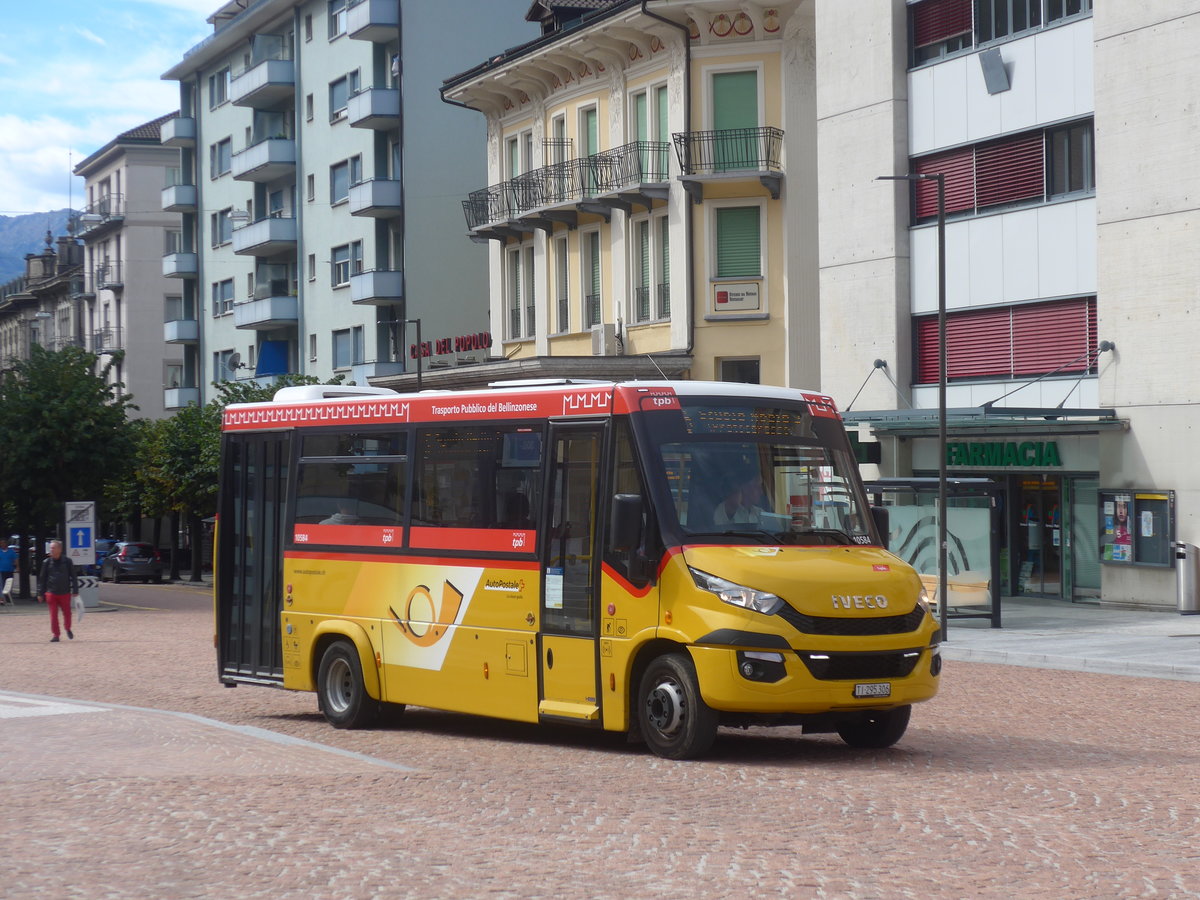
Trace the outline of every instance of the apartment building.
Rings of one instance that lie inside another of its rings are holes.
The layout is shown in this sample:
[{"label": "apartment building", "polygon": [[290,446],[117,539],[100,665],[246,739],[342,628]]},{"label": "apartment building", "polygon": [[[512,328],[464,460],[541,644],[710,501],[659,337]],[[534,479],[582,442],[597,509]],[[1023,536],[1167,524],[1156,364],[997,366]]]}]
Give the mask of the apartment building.
[{"label": "apartment building", "polygon": [[160,198],[163,185],[179,181],[177,153],[161,145],[161,126],[176,116],[172,112],[121,134],[79,163],[73,172],[85,179],[85,207],[74,220],[75,236],[83,241],[83,277],[77,297],[86,346],[103,360],[115,360],[110,377],[125,384],[142,418],[160,418],[166,414],[164,391],[182,383],[182,355],[177,347],[165,342],[159,311],[175,309],[182,303],[177,282],[162,277],[161,255],[177,247],[181,236],[180,215],[163,209]]},{"label": "apartment building", "polygon": [[[458,239],[464,228],[444,200],[484,167],[475,149],[484,137],[478,118],[439,102],[440,81],[497,42],[520,41],[530,34],[517,0],[358,0],[260,0],[251,4],[233,0],[208,17],[214,32],[163,76],[180,82],[181,114],[163,128],[163,144],[178,149],[183,183],[164,193],[163,205],[183,213],[181,244],[162,259],[163,274],[182,285],[179,318],[166,323],[166,336],[184,350],[183,386],[166,399],[175,406],[211,398],[210,382],[304,372],[325,379],[339,373],[358,383],[411,370],[420,352],[414,335],[420,322],[423,344],[488,331],[485,252]],[[479,361],[489,352],[481,347],[445,357],[444,365]]]},{"label": "apartment building", "polygon": [[812,5],[793,0],[765,5],[705,0],[694,2],[533,2],[527,16],[542,25],[543,37],[503,52],[446,82],[444,98],[477,109],[487,120],[488,181],[462,198],[471,238],[489,243],[492,334],[507,359],[526,363],[522,371],[615,377],[661,374],[809,386],[818,380],[816,213]]},{"label": "apartment building", "polygon": [[86,321],[77,297],[83,290],[83,249],[71,235],[55,237],[47,230],[42,251],[25,255],[25,274],[0,286],[0,366],[7,367],[15,362],[28,360],[34,345],[54,351],[70,346],[87,347]]}]

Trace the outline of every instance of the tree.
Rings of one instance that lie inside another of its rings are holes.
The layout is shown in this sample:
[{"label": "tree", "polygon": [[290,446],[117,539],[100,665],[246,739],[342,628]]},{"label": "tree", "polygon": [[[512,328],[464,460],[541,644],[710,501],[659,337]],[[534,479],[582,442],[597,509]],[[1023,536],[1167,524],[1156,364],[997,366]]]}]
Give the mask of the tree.
[{"label": "tree", "polygon": [[[121,357],[113,356],[100,366],[98,356],[73,346],[54,352],[34,344],[29,359],[22,360],[0,374],[0,418],[5,424],[5,446],[0,458],[0,492],[13,500],[16,526],[24,545],[25,535],[59,521],[65,501],[97,498],[102,494],[108,474],[129,457],[132,447],[126,412],[133,407],[122,383],[110,383],[113,367]],[[30,565],[21,565],[21,594],[27,597]]]}]

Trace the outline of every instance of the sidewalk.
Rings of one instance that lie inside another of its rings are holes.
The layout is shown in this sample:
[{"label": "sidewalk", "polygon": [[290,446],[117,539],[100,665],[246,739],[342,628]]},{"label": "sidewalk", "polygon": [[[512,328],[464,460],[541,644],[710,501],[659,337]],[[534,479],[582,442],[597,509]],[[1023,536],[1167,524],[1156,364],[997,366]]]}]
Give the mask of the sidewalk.
[{"label": "sidewalk", "polygon": [[1182,616],[1175,612],[1112,609],[1061,601],[1006,598],[1002,600],[1002,629],[992,629],[988,620],[949,619],[948,640],[941,645],[945,659],[1200,682],[1200,616]]}]

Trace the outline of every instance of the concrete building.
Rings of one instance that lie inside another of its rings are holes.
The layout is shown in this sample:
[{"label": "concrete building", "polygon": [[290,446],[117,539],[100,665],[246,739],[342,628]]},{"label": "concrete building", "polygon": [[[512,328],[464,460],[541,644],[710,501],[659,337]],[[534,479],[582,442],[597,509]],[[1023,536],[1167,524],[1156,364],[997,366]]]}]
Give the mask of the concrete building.
[{"label": "concrete building", "polygon": [[[488,331],[486,254],[459,239],[464,227],[447,198],[484,175],[478,148],[484,133],[479,118],[441,103],[436,90],[444,77],[467,66],[497,44],[513,44],[529,35],[519,0],[303,0],[232,0],[208,18],[214,30],[163,77],[180,82],[181,114],[164,128],[163,144],[179,149],[183,184],[164,198],[164,207],[184,212],[181,247],[163,258],[163,273],[181,283],[181,318],[165,327],[184,352],[184,387],[168,403],[209,400],[211,381],[302,372],[326,379],[337,373],[357,382],[412,369],[416,353],[415,326],[420,320],[423,342]],[[446,358],[455,363],[478,361],[488,354],[485,347]]]},{"label": "concrete building", "polygon": [[178,247],[181,233],[179,214],[163,210],[160,199],[163,185],[178,183],[178,154],[161,145],[161,124],[176,117],[173,112],[121,134],[79,163],[73,171],[85,179],[86,204],[74,221],[76,237],[83,241],[83,281],[79,301],[88,348],[103,361],[120,351],[110,376],[124,383],[138,409],[138,417],[159,418],[166,414],[164,391],[182,384],[182,355],[177,346],[165,342],[161,321],[173,318],[182,301],[177,282],[162,277],[161,254]]}]

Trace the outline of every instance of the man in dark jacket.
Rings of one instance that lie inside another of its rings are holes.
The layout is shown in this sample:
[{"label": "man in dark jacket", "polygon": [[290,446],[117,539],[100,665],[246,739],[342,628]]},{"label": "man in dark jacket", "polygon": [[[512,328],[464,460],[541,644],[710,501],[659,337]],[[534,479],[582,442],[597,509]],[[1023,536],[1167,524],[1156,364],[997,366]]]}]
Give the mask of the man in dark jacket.
[{"label": "man in dark jacket", "polygon": [[61,607],[63,618],[63,622],[68,638],[73,640],[72,623],[72,596],[78,593],[78,579],[72,561],[63,555],[63,545],[61,541],[55,540],[50,543],[50,555],[43,561],[38,582],[39,600],[48,604],[51,618],[52,635],[51,642],[57,642],[61,639],[58,612]]}]

